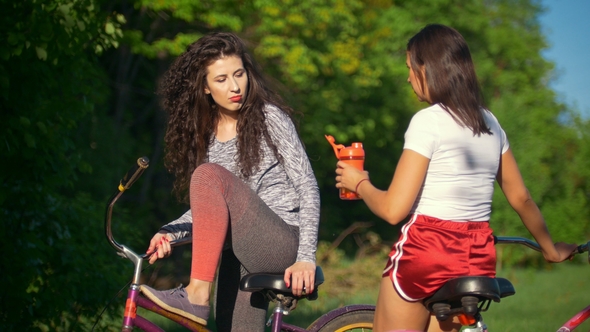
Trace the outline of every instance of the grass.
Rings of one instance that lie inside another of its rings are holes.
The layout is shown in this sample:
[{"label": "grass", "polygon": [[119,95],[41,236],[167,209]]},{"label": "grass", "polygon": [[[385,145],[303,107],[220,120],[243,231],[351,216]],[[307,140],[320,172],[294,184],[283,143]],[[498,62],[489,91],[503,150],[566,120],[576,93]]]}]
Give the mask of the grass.
[{"label": "grass", "polygon": [[[501,303],[493,303],[488,311],[483,314],[490,331],[510,332],[515,331],[557,331],[559,327],[575,314],[590,304],[590,285],[589,281],[590,271],[587,265],[567,263],[546,266],[552,269],[545,270],[525,269],[506,269],[498,273],[498,277],[505,277],[512,282],[516,290],[516,295],[502,299]],[[302,301],[295,310],[285,320],[292,324],[306,327],[325,312],[348,304],[374,304],[376,300],[381,263],[375,263],[371,257],[353,262],[340,262],[337,268],[330,264],[323,269],[326,277],[326,283],[321,286],[319,299],[315,301]],[[167,331],[186,331],[166,319],[157,322]],[[590,331],[590,320],[588,320],[574,331]],[[146,314],[150,320],[154,317]]]},{"label": "grass", "polygon": [[[576,265],[564,263],[555,265],[551,265],[552,269],[548,271],[528,270],[513,270],[501,272],[498,276],[507,278],[514,284],[516,295],[502,299],[500,304],[493,303],[488,312],[483,314],[490,331],[501,331],[505,332],[518,331],[557,331],[565,322],[590,304],[590,284],[589,279],[590,271],[587,265]],[[590,319],[578,327],[575,331],[590,331]]]}]

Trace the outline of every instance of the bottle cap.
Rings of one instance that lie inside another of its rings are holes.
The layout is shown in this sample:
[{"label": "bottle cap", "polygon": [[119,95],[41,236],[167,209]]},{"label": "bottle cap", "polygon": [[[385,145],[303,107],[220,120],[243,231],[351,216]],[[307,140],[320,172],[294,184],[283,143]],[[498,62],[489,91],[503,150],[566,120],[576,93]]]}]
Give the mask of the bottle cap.
[{"label": "bottle cap", "polygon": [[339,153],[339,157],[364,157],[365,153],[363,148],[363,144],[359,142],[353,142],[351,146],[341,149]]}]

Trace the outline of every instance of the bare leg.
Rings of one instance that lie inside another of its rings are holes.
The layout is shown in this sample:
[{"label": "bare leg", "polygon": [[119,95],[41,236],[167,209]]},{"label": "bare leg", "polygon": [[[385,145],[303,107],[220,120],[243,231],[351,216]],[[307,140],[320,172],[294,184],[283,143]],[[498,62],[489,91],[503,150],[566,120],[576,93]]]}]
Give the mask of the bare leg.
[{"label": "bare leg", "polygon": [[455,332],[460,331],[461,325],[457,316],[452,317],[443,322],[439,322],[434,315],[430,315],[430,321],[428,327],[427,332]]},{"label": "bare leg", "polygon": [[374,326],[373,331],[378,332],[382,332],[394,330],[403,330],[403,329],[424,331],[427,326],[430,315],[428,311],[421,302],[409,302],[401,298],[393,286],[392,282],[388,277],[384,277],[381,282],[374,320]]},{"label": "bare leg", "polygon": [[190,278],[189,284],[187,285],[185,289],[188,295],[188,299],[191,304],[204,305],[209,306],[209,299],[211,291],[212,286],[211,282],[201,280],[194,278]]}]

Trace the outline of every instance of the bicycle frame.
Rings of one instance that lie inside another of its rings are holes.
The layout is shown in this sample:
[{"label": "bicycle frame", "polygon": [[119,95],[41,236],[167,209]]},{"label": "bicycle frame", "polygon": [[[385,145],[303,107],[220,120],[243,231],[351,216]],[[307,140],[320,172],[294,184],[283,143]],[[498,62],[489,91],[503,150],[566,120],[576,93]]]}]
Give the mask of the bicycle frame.
[{"label": "bicycle frame", "polygon": [[[149,257],[145,254],[141,255],[137,254],[124,245],[117,243],[113,236],[111,227],[113,206],[121,196],[125,190],[129,189],[132,185],[149,165],[149,159],[146,157],[141,157],[122,179],[116,191],[111,197],[108,204],[105,219],[105,234],[108,241],[117,252],[119,256],[129,259],[134,265],[134,272],[131,284],[129,288],[123,318],[122,331],[132,331],[135,326],[149,332],[154,332],[163,331],[161,328],[142,317],[137,314],[137,306],[142,307],[146,309],[168,318],[193,331],[208,331],[203,326],[185,318],[164,310],[149,300],[140,296],[140,287],[139,283],[143,261]],[[183,244],[187,241],[177,241],[176,245]]]},{"label": "bicycle frame", "polygon": [[[200,324],[165,310],[145,297],[140,296],[139,286],[138,282],[140,275],[143,261],[147,258],[146,255],[139,255],[122,245],[122,250],[121,255],[131,260],[135,265],[133,281],[129,288],[124,314],[122,331],[132,331],[133,327],[137,327],[147,332],[164,332],[160,327],[141,316],[137,314],[137,308],[141,307],[173,321],[192,331],[203,332],[209,332],[210,330]],[[288,311],[278,302],[272,314],[272,331],[275,332],[283,331],[288,332],[316,332],[335,318],[344,313],[363,310],[374,310],[374,306],[368,305],[352,305],[332,310],[319,318],[307,329],[283,322],[283,318]],[[174,246],[182,245],[190,242],[190,239],[170,242]]]},{"label": "bicycle frame", "polygon": [[124,313],[123,320],[122,331],[132,331],[135,326],[147,332],[164,332],[160,327],[139,315],[137,315],[137,308],[141,307],[167,318],[175,322],[192,331],[206,332],[210,331],[200,324],[165,310],[145,297],[140,296],[140,290],[139,279],[141,271],[142,263],[146,259],[146,255],[138,255],[123,245],[122,255],[133,262],[135,266],[135,270],[132,283],[129,288]]},{"label": "bicycle frame", "polygon": [[575,315],[562,326],[557,332],[569,332],[573,330],[579,326],[590,317],[590,305]]},{"label": "bicycle frame", "polygon": [[318,318],[314,323],[306,329],[283,322],[284,311],[281,305],[278,303],[273,312],[272,319],[271,332],[278,332],[282,331],[287,332],[317,332],[329,322],[345,313],[357,311],[368,310],[374,311],[375,307],[371,305],[351,305],[332,310]]},{"label": "bicycle frame", "polygon": [[[108,204],[105,219],[105,234],[108,241],[115,250],[119,256],[129,259],[134,265],[134,271],[132,281],[129,288],[124,311],[122,327],[122,332],[130,332],[136,327],[148,332],[165,332],[161,328],[147,319],[137,314],[137,308],[141,307],[156,314],[167,318],[192,331],[203,332],[211,332],[205,326],[163,309],[152,301],[140,295],[140,280],[143,262],[150,257],[145,254],[137,254],[124,245],[117,243],[113,236],[111,227],[113,206],[127,188],[128,190],[149,165],[148,157],[142,157],[137,160],[137,165],[131,168],[119,184],[118,189],[111,197]],[[374,310],[374,306],[366,305],[352,305],[330,311],[319,318],[307,329],[283,322],[283,316],[288,314],[289,310],[283,307],[278,301],[272,316],[272,331],[303,332],[316,332],[336,318],[345,313],[363,310]],[[170,242],[173,247],[193,242],[191,238],[186,238]]]},{"label": "bicycle frame", "polygon": [[[556,332],[569,332],[573,330],[579,326],[590,317],[590,305],[576,314],[561,327]],[[517,237],[495,237],[496,244],[520,244],[540,252],[541,250],[539,245],[535,242],[525,238]],[[581,254],[588,251],[588,261],[590,264],[590,242],[587,243],[578,246],[578,248],[574,252],[574,254]]]}]

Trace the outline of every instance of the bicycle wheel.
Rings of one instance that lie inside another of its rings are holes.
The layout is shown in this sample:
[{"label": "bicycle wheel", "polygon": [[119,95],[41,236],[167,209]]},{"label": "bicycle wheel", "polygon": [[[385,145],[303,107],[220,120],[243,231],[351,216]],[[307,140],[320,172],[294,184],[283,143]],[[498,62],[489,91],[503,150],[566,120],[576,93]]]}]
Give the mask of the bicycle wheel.
[{"label": "bicycle wheel", "polygon": [[359,311],[346,312],[332,320],[318,330],[318,332],[361,332],[372,331],[373,327],[374,310],[357,310]]}]

